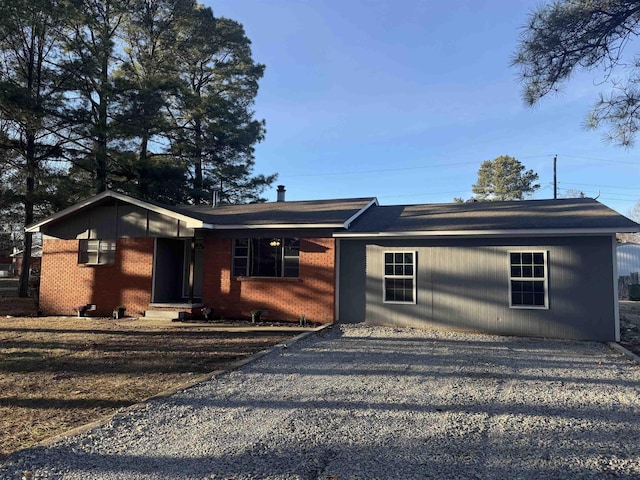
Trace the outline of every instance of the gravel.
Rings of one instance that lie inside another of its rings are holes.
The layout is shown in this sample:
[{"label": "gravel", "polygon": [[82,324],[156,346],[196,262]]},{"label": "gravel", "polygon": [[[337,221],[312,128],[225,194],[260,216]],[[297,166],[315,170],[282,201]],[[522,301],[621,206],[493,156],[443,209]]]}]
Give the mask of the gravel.
[{"label": "gravel", "polygon": [[118,414],[102,426],[48,446],[18,452],[0,462],[0,479],[19,479],[29,470],[35,479],[328,479],[527,479],[640,478],[640,366],[603,344],[374,327],[355,325],[330,329],[286,347],[280,346],[253,363],[173,395]]}]

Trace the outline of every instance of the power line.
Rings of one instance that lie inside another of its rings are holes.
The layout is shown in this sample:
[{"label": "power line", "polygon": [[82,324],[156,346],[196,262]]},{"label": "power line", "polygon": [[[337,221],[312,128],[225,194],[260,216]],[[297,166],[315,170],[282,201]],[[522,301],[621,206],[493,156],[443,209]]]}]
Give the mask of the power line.
[{"label": "power line", "polygon": [[563,157],[567,157],[579,159],[597,161],[601,162],[614,163],[633,165],[640,165],[640,161],[638,162],[632,162],[613,160],[599,158],[579,156],[575,155],[566,154],[562,153],[564,154],[557,154]]},{"label": "power line", "polygon": [[561,181],[561,185],[568,185],[587,186],[599,188],[603,187],[606,188],[624,189],[627,190],[640,190],[640,187],[625,187],[610,185],[587,184],[582,183],[562,182]]},{"label": "power line", "polygon": [[340,172],[314,173],[308,174],[286,175],[282,175],[282,178],[307,177],[324,176],[347,175],[358,174],[375,173],[392,172],[413,170],[445,167],[467,165],[472,165],[470,164],[478,165],[477,161],[472,162],[463,162],[434,165],[421,166],[383,169],[362,170],[358,171]]}]

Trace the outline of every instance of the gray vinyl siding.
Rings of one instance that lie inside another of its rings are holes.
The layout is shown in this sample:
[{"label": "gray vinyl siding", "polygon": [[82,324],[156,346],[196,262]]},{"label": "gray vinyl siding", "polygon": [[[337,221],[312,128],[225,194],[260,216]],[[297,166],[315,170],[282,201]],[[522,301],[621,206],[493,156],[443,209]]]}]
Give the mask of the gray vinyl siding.
[{"label": "gray vinyl siding", "polygon": [[[612,236],[562,237],[509,239],[428,240],[351,241],[341,240],[340,321],[365,321],[371,324],[464,330],[512,335],[599,340],[615,340],[615,308],[613,274]],[[548,251],[548,309],[510,308],[509,303],[509,250]],[[383,299],[383,253],[390,250],[416,252],[416,304],[384,304]],[[356,285],[359,278],[365,281],[366,288],[364,305],[361,301],[362,293]]]},{"label": "gray vinyl siding", "polygon": [[73,239],[141,238],[148,237],[192,237],[195,231],[187,227],[184,221],[165,216],[133,205],[119,205],[99,206],[78,212],[62,221],[52,223],[42,228],[43,233],[56,238]]}]

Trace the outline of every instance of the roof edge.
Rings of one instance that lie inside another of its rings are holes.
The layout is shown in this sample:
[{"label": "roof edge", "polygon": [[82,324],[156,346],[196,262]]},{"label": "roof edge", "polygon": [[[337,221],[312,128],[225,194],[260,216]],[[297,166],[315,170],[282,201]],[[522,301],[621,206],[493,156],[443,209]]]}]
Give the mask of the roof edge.
[{"label": "roof edge", "polygon": [[379,239],[383,238],[394,239],[413,239],[428,238],[451,237],[510,237],[533,236],[555,236],[578,235],[602,235],[607,234],[639,232],[640,228],[632,230],[628,229],[614,228],[607,227],[605,228],[574,228],[552,229],[521,229],[499,230],[468,230],[446,231],[412,231],[390,232],[337,232],[333,234],[333,238],[370,239]]},{"label": "roof edge", "polygon": [[371,207],[375,205],[375,206],[379,206],[378,202],[377,197],[373,197],[371,201],[357,212],[346,220],[342,226],[343,228],[348,229],[353,222],[363,214]]},{"label": "roof edge", "polygon": [[337,228],[341,228],[345,225],[341,223],[309,224],[311,223],[298,223],[296,224],[252,224],[246,225],[242,224],[230,225],[207,224],[210,229],[215,230],[245,230],[268,229],[316,229]]}]

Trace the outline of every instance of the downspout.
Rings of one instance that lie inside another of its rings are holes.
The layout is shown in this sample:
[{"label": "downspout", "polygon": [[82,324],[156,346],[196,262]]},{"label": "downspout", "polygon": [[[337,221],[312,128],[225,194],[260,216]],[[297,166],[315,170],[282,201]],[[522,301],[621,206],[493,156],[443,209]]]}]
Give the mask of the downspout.
[{"label": "downspout", "polygon": [[340,250],[341,244],[341,239],[335,239],[335,252],[334,263],[335,267],[334,296],[334,323],[340,323],[340,258],[341,254]]},{"label": "downspout", "polygon": [[619,303],[618,279],[617,258],[617,247],[616,236],[614,233],[612,236],[612,254],[613,278],[614,316],[615,340],[616,342],[620,342],[620,326]]},{"label": "downspout", "polygon": [[194,234],[191,240],[190,256],[189,269],[189,302],[192,306],[194,302],[194,283],[195,261],[195,248],[196,242],[195,231],[194,229]]}]

